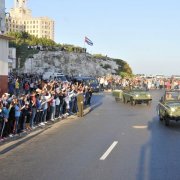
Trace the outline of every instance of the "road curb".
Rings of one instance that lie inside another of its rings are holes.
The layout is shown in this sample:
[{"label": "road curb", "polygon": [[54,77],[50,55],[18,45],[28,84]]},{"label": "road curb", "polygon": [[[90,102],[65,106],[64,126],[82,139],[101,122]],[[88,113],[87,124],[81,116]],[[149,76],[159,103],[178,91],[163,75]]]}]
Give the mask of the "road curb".
[{"label": "road curb", "polygon": [[[77,115],[72,115],[62,119],[59,119],[53,122],[49,121],[47,125],[44,127],[39,127],[36,129],[30,132],[26,132],[22,133],[19,134],[14,136],[15,137],[7,138],[5,141],[1,142],[0,143],[0,155],[4,154],[18,146],[42,133],[51,127],[58,123],[59,123],[64,120],[69,119],[78,119],[82,118],[77,116]],[[93,109],[90,107],[86,107],[88,108],[84,109],[84,116],[85,116]]]}]

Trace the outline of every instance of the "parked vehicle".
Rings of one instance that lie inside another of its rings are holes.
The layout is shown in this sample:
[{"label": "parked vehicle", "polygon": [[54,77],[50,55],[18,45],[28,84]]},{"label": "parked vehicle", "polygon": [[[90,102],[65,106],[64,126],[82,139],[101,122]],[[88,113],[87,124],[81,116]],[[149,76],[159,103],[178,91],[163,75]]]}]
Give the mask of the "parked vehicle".
[{"label": "parked vehicle", "polygon": [[97,79],[93,77],[85,77],[81,76],[79,77],[74,77],[73,80],[75,82],[82,83],[91,87],[92,92],[99,92],[100,90],[99,83]]},{"label": "parked vehicle", "polygon": [[164,121],[166,126],[169,126],[170,124],[170,120],[180,121],[180,91],[178,90],[177,90],[170,91],[166,91],[165,93],[160,100],[157,108],[159,119],[160,121]]},{"label": "parked vehicle", "polygon": [[152,100],[152,98],[150,94],[145,88],[135,87],[129,88],[129,87],[123,90],[123,102],[126,103],[130,102],[132,106],[133,105],[139,104],[146,103],[148,106]]},{"label": "parked vehicle", "polygon": [[66,76],[62,73],[47,72],[45,72],[42,77],[44,81],[45,80],[57,80],[65,82],[67,82],[67,80]]}]

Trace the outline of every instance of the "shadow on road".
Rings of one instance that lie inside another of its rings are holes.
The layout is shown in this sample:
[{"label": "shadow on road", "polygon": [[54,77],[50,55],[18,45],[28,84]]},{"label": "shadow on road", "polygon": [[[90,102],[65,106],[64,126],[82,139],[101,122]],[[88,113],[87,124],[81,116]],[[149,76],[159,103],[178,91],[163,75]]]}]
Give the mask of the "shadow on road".
[{"label": "shadow on road", "polygon": [[35,137],[44,132],[45,131],[39,131],[41,132],[37,133],[36,134],[21,140],[20,141],[16,143],[11,145],[12,146],[9,146],[1,151],[0,150],[0,155],[2,155],[14,149],[24,143]]},{"label": "shadow on road", "polygon": [[89,113],[97,108],[103,104],[103,102],[102,102],[104,97],[106,96],[102,93],[101,94],[97,93],[99,94],[93,94],[92,104],[91,105],[91,109]]},{"label": "shadow on road", "polygon": [[139,157],[139,161],[136,179],[139,180],[171,180],[171,179],[175,180],[179,180],[180,178],[180,173],[179,169],[180,163],[180,140],[179,142],[180,134],[180,123],[176,123],[174,122],[169,126],[171,127],[166,127],[163,123],[158,120],[158,117],[154,117],[148,124],[148,129],[150,132],[150,137],[148,141],[141,148]]}]

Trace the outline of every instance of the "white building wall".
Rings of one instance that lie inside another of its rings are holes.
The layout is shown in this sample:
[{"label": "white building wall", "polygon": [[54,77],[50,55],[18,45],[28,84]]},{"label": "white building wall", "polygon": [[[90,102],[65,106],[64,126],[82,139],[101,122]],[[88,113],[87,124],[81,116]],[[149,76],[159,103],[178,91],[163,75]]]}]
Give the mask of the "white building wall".
[{"label": "white building wall", "polygon": [[9,72],[16,68],[16,48],[9,48],[8,60],[9,66]]},{"label": "white building wall", "polygon": [[1,39],[0,37],[0,75],[4,75],[7,76],[8,74],[8,41],[4,39]]},{"label": "white building wall", "polygon": [[0,34],[3,34],[5,31],[5,0],[0,0]]}]

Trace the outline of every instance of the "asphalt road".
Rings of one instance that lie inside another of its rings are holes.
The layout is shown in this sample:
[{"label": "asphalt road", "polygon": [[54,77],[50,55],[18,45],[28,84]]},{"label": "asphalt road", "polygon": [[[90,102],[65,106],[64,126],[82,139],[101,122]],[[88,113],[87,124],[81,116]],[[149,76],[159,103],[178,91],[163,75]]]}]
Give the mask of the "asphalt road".
[{"label": "asphalt road", "polygon": [[152,91],[153,101],[151,106],[143,105],[137,105],[133,107],[130,104],[116,103],[114,99],[110,94],[98,95],[94,96],[94,102],[101,102],[89,114],[82,118],[65,120],[58,123],[48,130],[8,152],[0,156],[0,179],[3,180],[179,180],[180,178],[180,123],[171,123],[171,127],[167,127],[162,123],[158,121],[156,110],[156,105],[162,94],[162,91]]}]

